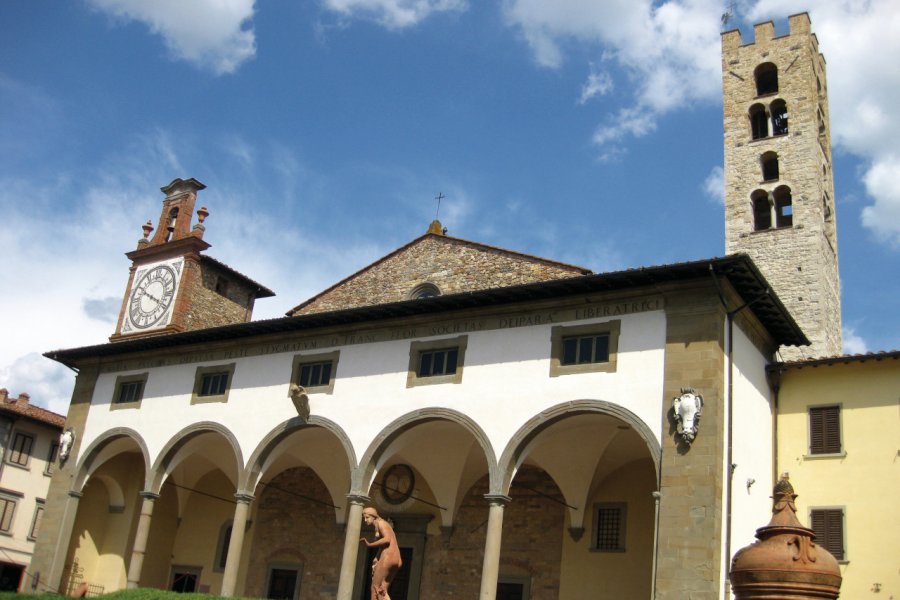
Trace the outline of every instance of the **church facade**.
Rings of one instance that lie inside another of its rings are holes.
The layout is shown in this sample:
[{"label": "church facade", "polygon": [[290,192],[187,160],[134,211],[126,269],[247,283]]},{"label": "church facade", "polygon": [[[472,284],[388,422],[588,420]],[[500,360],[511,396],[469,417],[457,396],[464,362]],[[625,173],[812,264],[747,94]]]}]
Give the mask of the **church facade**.
[{"label": "church facade", "polygon": [[[178,179],[162,189],[165,198],[156,236],[149,222],[136,250],[116,331],[108,344],[51,352],[47,356],[79,371],[66,425],[75,437],[53,479],[32,567],[34,589],[67,590],[80,581],[107,592],[133,586],[276,598],[367,598],[370,557],[360,543],[363,507],[370,504],[393,521],[405,565],[390,590],[393,599],[447,597],[492,599],[715,598],[724,597],[728,558],[767,520],[775,470],[773,396],[766,372],[779,350],[830,337],[799,319],[777,283],[785,266],[752,253],[596,275],[578,267],[448,236],[436,221],[424,235],[292,309],[285,318],[252,322],[253,303],[271,291],[204,253],[206,208],[194,209],[201,182]],[[749,245],[807,235],[804,219],[816,219],[800,177],[787,166],[764,184],[767,206],[781,214],[780,226],[734,235]],[[726,217],[735,224],[763,195],[754,189],[730,192]],[[755,153],[776,142],[778,157],[808,152],[801,134],[757,143]],[[815,46],[807,15],[791,17],[791,34],[802,53]],[[749,105],[746,119],[728,126],[726,102],[726,148],[737,127],[750,144],[759,120]],[[734,69],[740,35],[723,34],[723,73]],[[777,70],[779,85],[814,72],[788,69],[782,58],[765,60]],[[784,186],[790,187],[793,224],[786,223]],[[735,162],[726,149],[726,170]]]}]

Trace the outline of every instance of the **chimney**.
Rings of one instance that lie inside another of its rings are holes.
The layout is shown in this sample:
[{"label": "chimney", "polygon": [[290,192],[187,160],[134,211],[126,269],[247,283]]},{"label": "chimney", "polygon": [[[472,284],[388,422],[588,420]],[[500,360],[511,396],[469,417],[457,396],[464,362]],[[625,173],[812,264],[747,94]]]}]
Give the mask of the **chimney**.
[{"label": "chimney", "polygon": [[29,404],[30,399],[30,395],[24,392],[19,394],[17,401],[23,404]]},{"label": "chimney", "polygon": [[0,402],[7,402],[8,398],[8,391],[6,388],[2,388],[1,390],[0,388]]}]

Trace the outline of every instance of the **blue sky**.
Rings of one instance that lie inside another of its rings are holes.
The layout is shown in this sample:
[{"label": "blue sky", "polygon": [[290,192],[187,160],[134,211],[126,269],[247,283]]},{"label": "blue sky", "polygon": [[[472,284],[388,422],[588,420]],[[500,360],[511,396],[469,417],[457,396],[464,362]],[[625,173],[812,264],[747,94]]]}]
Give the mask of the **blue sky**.
[{"label": "blue sky", "polygon": [[[725,252],[721,196],[722,132],[719,30],[723,1],[674,0],[664,3],[630,0],[350,0],[270,1],[8,0],[0,4],[0,229],[3,239],[1,316],[5,343],[0,351],[0,386],[64,413],[74,380],[73,373],[39,355],[50,349],[102,343],[112,333],[129,270],[124,253],[134,248],[143,223],[160,215],[161,187],[177,177],[195,177],[207,185],[199,200],[210,209],[206,235],[212,255],[273,289],[278,297],[258,302],[254,318],[271,318],[422,233],[435,215],[435,195],[444,193],[440,219],[455,236],[557,259],[601,271],[719,256]],[[900,347],[900,110],[900,69],[883,67],[900,62],[900,9],[893,1],[738,1],[731,24],[752,40],[752,23],[772,19],[783,33],[788,15],[808,9],[828,63],[846,352],[881,350]]]}]

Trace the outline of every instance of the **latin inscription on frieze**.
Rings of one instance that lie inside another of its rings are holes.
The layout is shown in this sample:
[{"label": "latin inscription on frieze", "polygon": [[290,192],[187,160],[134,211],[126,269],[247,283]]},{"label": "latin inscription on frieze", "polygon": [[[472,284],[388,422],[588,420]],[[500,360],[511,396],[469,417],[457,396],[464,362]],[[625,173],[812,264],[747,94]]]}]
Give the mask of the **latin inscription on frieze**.
[{"label": "latin inscription on frieze", "polygon": [[662,296],[614,302],[587,302],[576,307],[567,307],[555,310],[501,313],[477,319],[460,319],[429,324],[308,337],[301,339],[274,343],[249,345],[226,350],[177,354],[157,358],[108,364],[103,367],[102,372],[110,372],[245,358],[277,354],[307,352],[346,346],[382,342],[412,340],[433,337],[456,335],[484,331],[551,325],[569,322],[627,315],[664,309],[664,301]]}]

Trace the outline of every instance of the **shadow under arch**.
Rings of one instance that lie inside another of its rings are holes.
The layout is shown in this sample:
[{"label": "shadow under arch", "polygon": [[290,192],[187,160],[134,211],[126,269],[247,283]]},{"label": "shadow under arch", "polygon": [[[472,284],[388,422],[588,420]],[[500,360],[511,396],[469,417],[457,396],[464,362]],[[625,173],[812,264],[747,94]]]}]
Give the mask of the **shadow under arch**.
[{"label": "shadow under arch", "polygon": [[491,490],[500,473],[497,466],[496,455],[488,437],[474,419],[456,410],[439,407],[431,407],[417,410],[402,416],[387,425],[373,440],[361,458],[357,469],[353,470],[352,493],[365,495],[374,475],[375,458],[396,439],[406,431],[417,425],[430,421],[445,420],[457,423],[472,435],[483,450],[487,464]]},{"label": "shadow under arch", "polygon": [[634,413],[620,405],[601,400],[581,399],[558,404],[529,419],[511,438],[501,456],[497,467],[503,478],[498,477],[498,486],[491,485],[491,494],[507,494],[511,484],[514,464],[520,452],[538,435],[548,427],[564,418],[576,415],[594,413],[615,417],[631,425],[644,441],[653,460],[657,481],[659,481],[661,454],[661,446],[648,426]]},{"label": "shadow under arch", "polygon": [[75,475],[72,485],[71,491],[82,492],[87,479],[95,469],[94,463],[100,455],[103,450],[116,440],[123,438],[128,438],[135,443],[142,456],[144,467],[145,482],[149,482],[150,464],[149,453],[146,443],[141,435],[133,429],[125,427],[116,427],[105,432],[96,438],[87,448],[77,463],[74,471]]},{"label": "shadow under arch", "polygon": [[181,449],[192,439],[202,433],[212,432],[220,434],[232,448],[234,455],[236,467],[235,474],[239,477],[243,469],[243,456],[237,439],[231,431],[219,423],[205,421],[195,423],[186,427],[174,435],[161,451],[151,469],[151,474],[147,479],[148,483],[147,490],[155,493],[159,493],[164,480],[165,472],[165,467],[176,454]]},{"label": "shadow under arch", "polygon": [[295,417],[283,422],[277,426],[264,437],[251,454],[246,467],[239,476],[239,489],[252,492],[258,483],[261,468],[272,451],[287,437],[293,433],[304,428],[319,427],[329,431],[338,440],[345,451],[350,473],[354,472],[357,467],[355,452],[349,438],[344,430],[333,421],[319,416],[311,416],[305,421],[299,417]]}]

